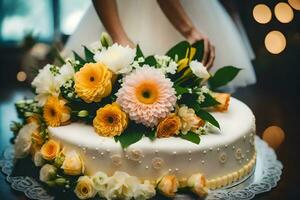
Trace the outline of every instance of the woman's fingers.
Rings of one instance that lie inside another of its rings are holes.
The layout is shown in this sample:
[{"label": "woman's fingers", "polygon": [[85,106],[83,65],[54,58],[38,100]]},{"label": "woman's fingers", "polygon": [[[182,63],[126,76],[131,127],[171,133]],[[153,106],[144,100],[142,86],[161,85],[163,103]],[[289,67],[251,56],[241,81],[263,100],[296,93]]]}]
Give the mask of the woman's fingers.
[{"label": "woman's fingers", "polygon": [[212,67],[213,64],[215,59],[215,48],[211,43],[209,47],[210,47],[209,57],[208,62],[206,66],[208,70]]}]

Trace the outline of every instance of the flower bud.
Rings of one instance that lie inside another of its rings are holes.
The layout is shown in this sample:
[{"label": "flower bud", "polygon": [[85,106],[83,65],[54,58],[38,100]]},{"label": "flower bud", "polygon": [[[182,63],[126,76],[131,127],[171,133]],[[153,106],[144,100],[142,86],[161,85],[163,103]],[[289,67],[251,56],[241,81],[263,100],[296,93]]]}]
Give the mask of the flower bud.
[{"label": "flower bud", "polygon": [[64,161],[65,157],[62,155],[58,156],[57,156],[54,161],[54,165],[59,168],[61,167]]},{"label": "flower bud", "polygon": [[45,164],[40,170],[40,175],[39,177],[41,181],[47,183],[47,182],[52,180],[56,177],[57,169],[55,166],[49,164]]},{"label": "flower bud", "polygon": [[78,112],[77,116],[83,118],[88,116],[89,114],[90,113],[86,110],[82,110]]},{"label": "flower bud", "polygon": [[111,46],[113,44],[112,39],[108,33],[104,32],[101,34],[100,41],[102,45],[102,46],[107,47]]},{"label": "flower bud", "polygon": [[59,178],[55,179],[55,184],[59,186],[63,186],[67,184],[69,182],[64,178]]}]

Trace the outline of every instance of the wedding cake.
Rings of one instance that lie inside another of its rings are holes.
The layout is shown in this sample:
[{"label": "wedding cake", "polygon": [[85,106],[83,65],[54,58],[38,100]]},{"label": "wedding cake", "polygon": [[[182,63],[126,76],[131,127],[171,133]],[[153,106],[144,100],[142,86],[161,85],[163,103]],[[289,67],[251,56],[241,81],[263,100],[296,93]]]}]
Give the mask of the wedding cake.
[{"label": "wedding cake", "polygon": [[226,93],[216,92],[220,86],[225,85],[237,75],[240,69],[230,66],[223,67],[212,76],[200,62],[203,54],[203,42],[197,42],[192,45],[186,42],[179,43],[162,56],[158,55],[145,57],[138,45],[135,50],[112,43],[109,36],[103,33],[100,41],[84,48],[84,58],[74,52],[74,57],[66,59],[58,58],[62,65],[47,65],[41,69],[32,83],[36,93],[35,100],[23,100],[16,103],[18,114],[23,119],[23,123],[14,123],[12,129],[16,135],[15,144],[15,158],[23,158],[31,155],[34,163],[40,171],[39,179],[48,187],[56,187],[62,190],[73,190],[79,199],[88,199],[97,196],[108,199],[148,199],[160,194],[169,197],[174,197],[176,193],[190,191],[201,197],[205,197],[210,190],[234,185],[247,178],[254,169],[256,158],[254,142],[255,132],[255,119],[253,113],[245,104]]}]

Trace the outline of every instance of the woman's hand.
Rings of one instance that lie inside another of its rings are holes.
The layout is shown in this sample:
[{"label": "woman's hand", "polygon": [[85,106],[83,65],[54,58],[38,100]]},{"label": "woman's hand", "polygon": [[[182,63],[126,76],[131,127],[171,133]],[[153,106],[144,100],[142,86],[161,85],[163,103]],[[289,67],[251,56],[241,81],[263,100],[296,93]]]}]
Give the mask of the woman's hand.
[{"label": "woman's hand", "polygon": [[201,61],[205,67],[206,66],[209,70],[211,68],[214,62],[215,58],[215,48],[212,44],[207,36],[199,31],[195,28],[193,28],[185,34],[184,35],[188,42],[192,44],[198,41],[204,40],[204,53],[202,61]]}]

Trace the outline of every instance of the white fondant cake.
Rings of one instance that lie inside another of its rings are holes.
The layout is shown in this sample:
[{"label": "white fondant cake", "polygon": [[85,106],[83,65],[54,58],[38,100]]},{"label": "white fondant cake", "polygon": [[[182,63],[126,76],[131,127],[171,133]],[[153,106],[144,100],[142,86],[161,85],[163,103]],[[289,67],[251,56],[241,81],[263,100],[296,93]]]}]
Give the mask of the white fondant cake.
[{"label": "white fondant cake", "polygon": [[92,175],[100,170],[110,175],[117,171],[123,171],[140,178],[154,181],[163,175],[168,174],[175,174],[179,180],[183,180],[195,173],[201,173],[205,175],[208,180],[208,187],[213,188],[227,185],[247,175],[252,169],[255,163],[255,149],[254,145],[255,127],[255,119],[251,110],[244,103],[232,97],[228,112],[213,112],[212,115],[217,119],[220,124],[221,130],[216,129],[206,135],[201,136],[201,141],[199,145],[187,141],[180,138],[173,137],[157,139],[153,141],[145,137],[138,142],[123,150],[119,142],[117,144],[113,138],[99,136],[94,130],[93,126],[77,123],[73,123],[67,126],[55,127],[49,127],[50,137],[60,142],[63,147],[68,148],[76,149],[80,152],[85,164],[87,174]]}]

